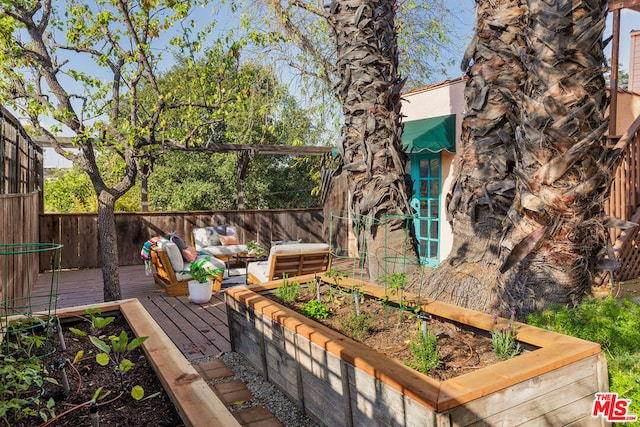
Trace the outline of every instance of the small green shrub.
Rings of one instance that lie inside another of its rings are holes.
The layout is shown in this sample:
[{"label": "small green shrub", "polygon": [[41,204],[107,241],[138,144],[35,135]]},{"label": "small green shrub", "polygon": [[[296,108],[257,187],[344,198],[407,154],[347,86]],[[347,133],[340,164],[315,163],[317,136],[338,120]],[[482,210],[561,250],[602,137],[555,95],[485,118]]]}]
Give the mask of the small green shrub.
[{"label": "small green shrub", "polygon": [[358,341],[361,341],[366,338],[373,323],[374,318],[372,313],[365,313],[358,315],[355,313],[350,313],[348,316],[339,318],[338,323],[342,333]]},{"label": "small green shrub", "polygon": [[[500,360],[506,360],[517,356],[520,352],[520,346],[517,342],[516,337],[517,332],[514,325],[515,317],[515,310],[512,310],[510,320],[506,327],[494,328],[491,332],[493,350],[496,356]],[[494,324],[497,324],[498,315],[494,314]]]},{"label": "small green shrub", "polygon": [[427,375],[432,369],[439,367],[441,363],[437,348],[437,336],[427,329],[426,337],[421,332],[417,342],[413,341],[410,342],[410,349],[416,362],[406,362],[406,365]]},{"label": "small green shrub", "polygon": [[275,292],[275,296],[279,299],[287,303],[291,303],[295,301],[299,298],[300,292],[300,284],[296,281],[288,282],[288,279],[284,278],[281,285],[276,288]]},{"label": "small green shrub", "polygon": [[325,319],[329,317],[329,310],[325,304],[315,299],[313,299],[303,305],[301,309],[301,314],[307,317],[314,319]]}]

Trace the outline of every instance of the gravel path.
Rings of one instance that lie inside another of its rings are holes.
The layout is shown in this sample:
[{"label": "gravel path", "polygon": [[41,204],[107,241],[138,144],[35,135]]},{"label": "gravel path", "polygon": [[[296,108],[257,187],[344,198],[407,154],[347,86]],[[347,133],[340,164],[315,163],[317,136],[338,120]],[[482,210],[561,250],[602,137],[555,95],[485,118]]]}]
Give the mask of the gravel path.
[{"label": "gravel path", "polygon": [[[235,411],[245,409],[250,407],[264,405],[276,416],[285,427],[323,427],[303,414],[294,403],[276,387],[264,379],[241,354],[232,352],[222,354],[219,358],[233,371],[235,376],[216,381],[216,383],[234,380],[242,380],[253,395],[253,400],[230,408],[231,411]],[[191,362],[196,364],[213,358],[204,358]]]}]

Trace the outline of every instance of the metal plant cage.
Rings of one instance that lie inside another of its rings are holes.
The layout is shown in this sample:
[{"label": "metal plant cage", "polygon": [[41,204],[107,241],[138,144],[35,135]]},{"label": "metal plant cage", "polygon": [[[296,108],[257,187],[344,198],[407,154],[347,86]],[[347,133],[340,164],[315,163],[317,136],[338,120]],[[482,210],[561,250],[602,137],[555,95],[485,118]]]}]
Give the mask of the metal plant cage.
[{"label": "metal plant cage", "polygon": [[[366,260],[381,257],[382,269],[385,276],[396,274],[406,274],[411,270],[415,271],[414,265],[421,265],[420,258],[408,255],[410,246],[413,242],[411,229],[415,215],[398,215],[382,214],[379,219],[368,216],[358,215],[351,212],[341,211],[330,213],[329,233],[330,251],[333,259],[349,259],[349,263],[342,262],[349,271],[342,271],[357,279],[365,277]],[[384,249],[382,253],[377,255],[368,250],[365,236],[373,225],[384,231]],[[400,249],[393,250],[388,242],[389,236],[389,228],[392,224],[397,228],[401,223],[405,234],[404,240]],[[419,268],[424,276],[425,268]],[[370,278],[370,281],[375,282],[377,278]],[[386,286],[384,282],[379,285]]]},{"label": "metal plant cage", "polygon": [[[59,330],[58,320],[56,316],[61,253],[63,245],[50,243],[16,243],[12,244],[0,244],[0,296],[2,303],[0,310],[0,355],[24,359],[48,357],[55,352],[55,331]],[[44,287],[45,291],[36,295],[35,290],[42,258],[47,260],[51,278],[49,283]]]}]

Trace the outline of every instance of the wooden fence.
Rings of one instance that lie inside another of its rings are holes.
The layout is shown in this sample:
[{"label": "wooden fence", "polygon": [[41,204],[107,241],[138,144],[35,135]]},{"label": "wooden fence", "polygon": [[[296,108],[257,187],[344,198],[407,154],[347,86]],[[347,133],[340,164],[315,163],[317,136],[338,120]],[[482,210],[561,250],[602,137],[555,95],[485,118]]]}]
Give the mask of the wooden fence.
[{"label": "wooden fence", "polygon": [[[606,214],[612,217],[627,220],[638,223],[640,219],[640,117],[638,117],[614,147],[624,150],[617,164],[614,180],[611,186],[609,199],[605,202],[604,209]],[[616,257],[622,266],[613,274],[615,278],[622,281],[637,278],[640,274],[640,226],[633,229],[623,230],[614,228],[610,229],[610,237],[617,251]]]},{"label": "wooden fence", "polygon": [[[305,242],[326,242],[327,238],[323,233],[323,213],[321,208],[308,209],[220,211],[121,213],[116,213],[116,226],[119,261],[120,266],[143,264],[140,253],[144,243],[152,237],[174,232],[189,243],[192,228],[224,224],[237,226],[240,242],[256,240],[268,248],[273,240],[301,239]],[[64,244],[61,262],[62,269],[80,269],[97,268],[101,267],[97,214],[40,214],[40,242]],[[42,271],[46,270],[49,261],[41,259],[40,267]]]},{"label": "wooden fence", "polygon": [[[0,242],[2,246],[0,257],[0,301],[9,300],[9,306],[13,306],[11,302],[28,296],[30,287],[34,285],[39,272],[40,261],[37,253],[13,254],[12,245],[38,242],[39,231],[37,222],[39,209],[38,200],[38,191],[27,194],[0,195]],[[46,255],[41,258],[46,259]]]},{"label": "wooden fence", "polygon": [[33,143],[31,139],[20,124],[5,108],[0,106],[0,194],[26,194],[42,189],[43,157],[42,149]]}]

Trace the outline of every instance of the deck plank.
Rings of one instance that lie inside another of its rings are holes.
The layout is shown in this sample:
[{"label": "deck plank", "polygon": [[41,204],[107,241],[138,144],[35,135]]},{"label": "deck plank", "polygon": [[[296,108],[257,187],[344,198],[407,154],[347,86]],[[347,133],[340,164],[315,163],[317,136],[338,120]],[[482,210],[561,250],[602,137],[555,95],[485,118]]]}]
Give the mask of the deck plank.
[{"label": "deck plank", "polygon": [[[123,299],[134,298],[138,299],[187,359],[192,360],[196,358],[215,356],[221,353],[231,351],[231,347],[225,308],[222,294],[215,294],[208,304],[200,305],[190,303],[187,296],[175,297],[168,297],[163,288],[154,283],[152,276],[146,275],[144,265],[120,267],[120,281]],[[58,290],[57,307],[62,308],[104,302],[102,273],[100,269],[61,271],[58,277]],[[32,304],[38,301],[40,310],[47,309],[41,305],[48,302],[51,288],[51,273],[44,273],[39,275],[32,293]],[[240,280],[234,277],[225,279],[223,286],[228,287],[243,284],[244,279]]]}]

